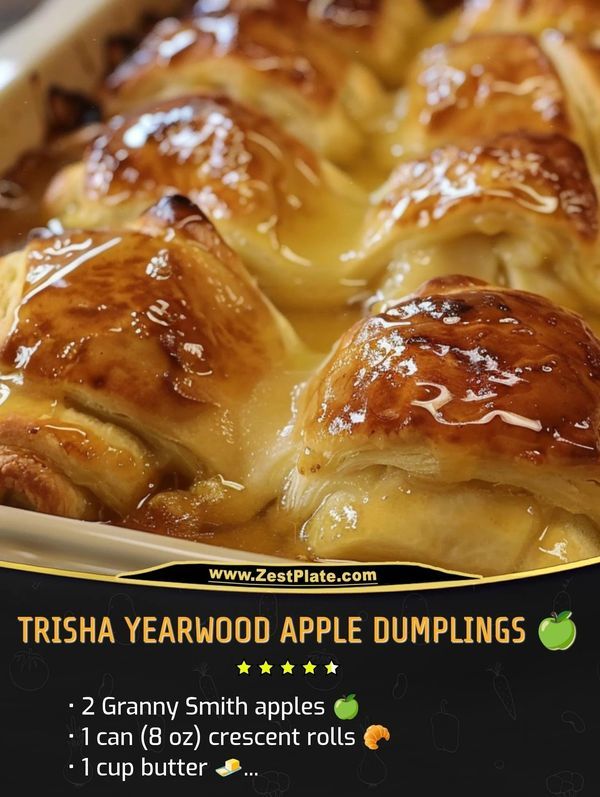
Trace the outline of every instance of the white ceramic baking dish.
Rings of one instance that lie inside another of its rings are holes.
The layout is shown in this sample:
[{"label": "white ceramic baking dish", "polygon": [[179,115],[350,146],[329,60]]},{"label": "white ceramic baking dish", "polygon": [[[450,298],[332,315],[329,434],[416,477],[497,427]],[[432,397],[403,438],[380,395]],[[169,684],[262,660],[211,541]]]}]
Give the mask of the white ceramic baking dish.
[{"label": "white ceramic baking dish", "polygon": [[[27,151],[43,146],[46,133],[47,95],[49,87],[56,86],[69,91],[90,92],[97,83],[105,67],[105,47],[108,37],[132,31],[144,13],[169,14],[177,5],[176,0],[47,0],[38,10],[0,39],[0,175],[13,165]],[[185,560],[232,562],[270,561],[268,557],[124,529],[41,515],[22,510],[0,507],[0,561],[95,573],[115,573],[137,570],[169,562]]]}]

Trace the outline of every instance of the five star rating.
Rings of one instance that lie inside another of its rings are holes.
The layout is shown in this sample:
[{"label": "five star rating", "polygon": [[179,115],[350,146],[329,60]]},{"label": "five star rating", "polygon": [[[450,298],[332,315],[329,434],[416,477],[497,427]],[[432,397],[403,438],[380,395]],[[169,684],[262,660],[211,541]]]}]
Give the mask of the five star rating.
[{"label": "five star rating", "polygon": [[271,675],[273,671],[278,672],[280,669],[283,675],[293,675],[295,670],[302,671],[306,675],[315,675],[320,668],[324,669],[327,675],[336,675],[339,665],[331,661],[327,664],[321,665],[314,664],[311,660],[298,666],[288,660],[284,663],[277,665],[270,663],[266,660],[262,663],[257,665],[252,665],[244,660],[240,663],[236,665],[240,675],[249,675],[253,667],[259,671],[261,675]]}]

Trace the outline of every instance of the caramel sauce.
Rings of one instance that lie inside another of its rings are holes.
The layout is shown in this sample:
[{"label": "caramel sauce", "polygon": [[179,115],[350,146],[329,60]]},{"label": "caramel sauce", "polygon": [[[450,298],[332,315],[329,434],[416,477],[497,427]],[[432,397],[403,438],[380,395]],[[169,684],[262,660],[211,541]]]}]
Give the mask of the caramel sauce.
[{"label": "caramel sauce", "polygon": [[288,516],[276,507],[267,507],[251,520],[241,524],[220,526],[199,531],[191,528],[186,524],[165,523],[161,515],[137,513],[127,519],[126,526],[143,531],[217,546],[290,559],[307,559],[311,558],[307,545],[300,534],[298,525]]},{"label": "caramel sauce", "polygon": [[1,351],[2,366],[17,369],[27,378],[48,379],[85,386],[176,421],[191,410],[188,405],[215,403],[223,399],[224,383],[243,391],[264,370],[268,356],[276,359],[278,343],[271,340],[266,307],[254,302],[252,292],[242,282],[233,280],[225,297],[221,293],[222,268],[203,262],[203,270],[195,272],[193,254],[165,236],[163,241],[130,231],[88,233],[75,231],[35,241],[29,247],[26,287],[10,334]]}]

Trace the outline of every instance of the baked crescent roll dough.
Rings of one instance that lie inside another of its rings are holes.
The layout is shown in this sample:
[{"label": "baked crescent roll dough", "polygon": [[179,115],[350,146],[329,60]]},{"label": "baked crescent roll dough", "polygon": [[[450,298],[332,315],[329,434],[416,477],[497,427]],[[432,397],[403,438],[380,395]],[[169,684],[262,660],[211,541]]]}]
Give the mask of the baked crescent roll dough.
[{"label": "baked crescent roll dough", "polygon": [[300,402],[295,433],[299,453],[284,502],[316,556],[359,560],[392,559],[426,563],[467,572],[494,574],[578,559],[600,554],[600,440],[597,433],[600,408],[600,343],[581,318],[540,297],[523,292],[489,286],[478,280],[451,276],[425,284],[416,294],[386,306],[379,314],[358,323],[343,336],[329,360],[308,384]]},{"label": "baked crescent roll dough", "polygon": [[533,37],[522,34],[482,34],[463,41],[438,45],[422,52],[411,68],[407,82],[408,106],[402,125],[403,143],[406,150],[424,152],[449,142],[458,143],[496,136],[501,133],[522,130],[538,134],[557,133],[573,136],[567,96],[552,63]]},{"label": "baked crescent roll dough", "polygon": [[[125,518],[149,495],[176,486],[211,490],[212,498],[197,526],[231,515],[235,518],[251,516],[277,494],[279,460],[284,447],[278,433],[288,421],[293,387],[300,377],[295,372],[303,354],[290,327],[259,292],[238,259],[198,209],[182,197],[168,197],[147,212],[131,227],[118,230],[51,232],[0,262],[0,275],[9,300],[4,307],[5,327],[0,350],[0,499],[74,517]],[[276,396],[271,405],[264,401],[264,390]],[[270,385],[276,374],[279,386],[276,393]]]},{"label": "baked crescent roll dough", "polygon": [[600,88],[600,49],[570,39],[555,31],[548,31],[542,39],[543,46],[556,67],[565,88],[565,93],[570,99],[571,113],[577,124],[578,136],[585,150],[593,170],[597,185],[600,178],[600,106],[598,99]]},{"label": "baked crescent roll dough", "polygon": [[285,19],[264,9],[251,9],[246,12],[219,16],[202,14],[183,20],[169,18],[159,23],[127,61],[110,76],[107,82],[106,103],[110,112],[118,111],[141,102],[206,90],[221,92],[270,116],[311,147],[337,163],[348,163],[358,155],[365,143],[365,128],[385,100],[385,95],[374,75],[366,68],[344,56],[339,50],[317,39],[304,27],[286,23]]},{"label": "baked crescent roll dough", "polygon": [[[297,28],[305,28],[309,35],[334,46],[351,58],[357,59],[368,66],[387,84],[396,86],[403,81],[405,68],[413,55],[420,37],[426,29],[429,18],[429,7],[435,5],[435,0],[423,3],[419,0],[343,0],[225,0],[219,3],[216,12],[214,3],[209,0],[199,0],[194,7],[197,16],[228,17],[253,10],[260,9]],[[446,9],[435,8],[436,14]]]},{"label": "baked crescent roll dough", "polygon": [[566,34],[593,37],[600,31],[600,6],[596,0],[466,0],[456,35],[461,36],[468,35],[473,32],[488,31],[520,31],[538,35],[550,28],[559,30]]},{"label": "baked crescent roll dough", "polygon": [[550,58],[534,38],[525,34],[483,33],[459,42],[441,43],[422,51],[410,68],[401,101],[384,116],[385,121],[372,135],[371,152],[377,165],[389,173],[402,157],[423,153],[447,143],[462,144],[520,130],[539,134],[560,133],[587,144],[587,136],[579,137],[579,114],[572,120],[569,96]]},{"label": "baked crescent roll dough", "polygon": [[203,209],[232,248],[237,251],[269,296],[281,306],[341,305],[365,288],[360,261],[348,264],[344,253],[356,251],[360,243],[360,232],[369,197],[336,168],[319,157],[269,119],[225,98],[193,96],[160,103],[129,117],[116,117],[88,150],[82,163],[69,167],[54,180],[47,194],[47,210],[68,226],[114,226],[138,215],[146,206],[166,193],[186,194]]},{"label": "baked crescent roll dough", "polygon": [[401,163],[379,195],[367,223],[364,250],[377,253],[383,262],[392,260],[382,290],[383,298],[396,298],[416,288],[425,279],[458,271],[495,283],[537,292],[575,309],[584,306],[597,310],[600,306],[600,272],[598,268],[598,198],[580,147],[560,135],[541,136],[518,132],[467,146],[446,145],[423,157]]}]

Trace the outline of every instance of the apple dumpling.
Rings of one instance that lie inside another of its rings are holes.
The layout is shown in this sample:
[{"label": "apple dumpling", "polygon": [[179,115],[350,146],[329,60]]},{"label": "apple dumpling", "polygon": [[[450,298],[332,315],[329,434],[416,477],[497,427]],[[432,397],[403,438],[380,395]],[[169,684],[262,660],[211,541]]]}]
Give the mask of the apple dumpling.
[{"label": "apple dumpling", "polygon": [[304,353],[289,325],[260,293],[238,259],[198,209],[183,197],[166,197],[132,225],[121,229],[46,231],[23,250],[7,256],[1,263],[4,299],[0,345],[0,501],[77,518],[122,520],[159,491],[190,489],[198,506],[198,527],[218,519],[250,517],[278,494],[285,443],[279,432],[288,423],[293,387],[301,377]]},{"label": "apple dumpling", "polygon": [[301,396],[294,434],[298,457],[287,484],[283,507],[295,518],[313,555],[324,558],[418,562],[470,573],[489,574],[521,571],[600,554],[600,442],[597,435],[600,406],[600,343],[580,317],[536,295],[489,285],[466,277],[449,277],[424,284],[415,294],[385,306],[377,315],[359,322],[343,336],[327,362],[310,381]]}]

